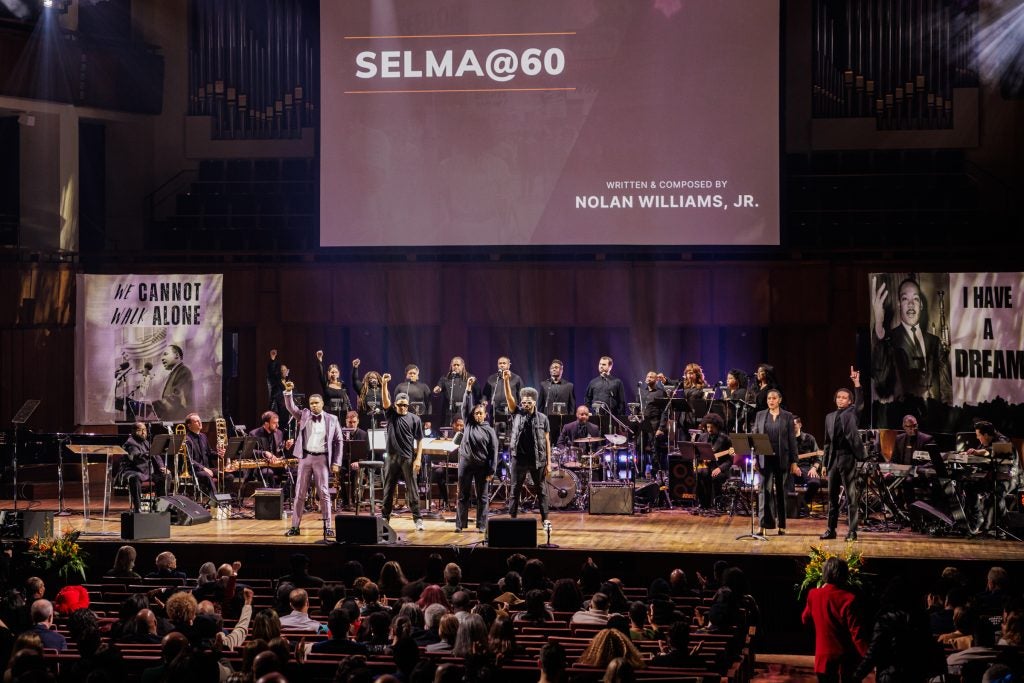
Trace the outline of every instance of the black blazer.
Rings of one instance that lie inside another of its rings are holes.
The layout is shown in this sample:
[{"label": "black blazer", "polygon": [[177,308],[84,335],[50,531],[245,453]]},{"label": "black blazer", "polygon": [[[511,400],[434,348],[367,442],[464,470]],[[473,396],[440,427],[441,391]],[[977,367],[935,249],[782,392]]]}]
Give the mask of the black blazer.
[{"label": "black blazer", "polygon": [[[831,468],[834,464],[844,468],[852,467],[856,461],[866,461],[866,452],[858,430],[857,411],[854,405],[841,410],[833,411],[826,416],[824,440],[823,444],[824,456],[823,464],[826,469]],[[837,441],[837,435],[842,436]]]},{"label": "black blazer", "polygon": [[[907,465],[911,464],[911,457],[906,455],[906,449],[908,438],[906,431],[896,436],[895,445],[893,449],[891,461],[894,463]],[[926,446],[934,443],[933,436],[919,431],[915,436],[913,443],[913,450],[921,450]]]},{"label": "black blazer", "polygon": [[[793,414],[788,411],[780,409],[779,419],[780,423],[780,440],[779,449],[776,454],[779,464],[779,470],[788,471],[789,465],[797,459],[798,451],[793,420]],[[766,433],[767,420],[771,418],[768,410],[762,410],[756,414],[753,432],[758,433]],[[760,468],[765,466],[765,456],[758,456]]]}]

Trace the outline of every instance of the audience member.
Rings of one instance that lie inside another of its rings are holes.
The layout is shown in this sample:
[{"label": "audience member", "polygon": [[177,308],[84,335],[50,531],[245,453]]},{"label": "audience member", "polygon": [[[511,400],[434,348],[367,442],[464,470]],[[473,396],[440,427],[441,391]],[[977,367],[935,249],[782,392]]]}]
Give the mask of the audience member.
[{"label": "audience member", "polygon": [[541,649],[538,663],[541,670],[541,676],[538,683],[562,683],[566,680],[567,656],[564,646],[557,642],[548,641]]},{"label": "audience member", "polygon": [[439,641],[433,644],[427,645],[425,649],[428,652],[450,652],[454,647],[460,626],[460,622],[456,616],[451,614],[446,614],[440,618],[439,627]]},{"label": "audience member", "polygon": [[67,647],[66,638],[55,630],[53,619],[54,615],[53,605],[46,599],[36,599],[31,606],[31,620],[33,624],[32,631],[38,634],[44,648],[53,649],[63,652]]},{"label": "audience member", "polygon": [[161,642],[161,663],[143,670],[141,677],[141,683],[158,683],[165,680],[169,664],[184,651],[188,648],[188,640],[184,635],[178,632],[171,632],[164,636]]},{"label": "audience member", "polygon": [[448,563],[444,569],[444,582],[443,591],[448,601],[450,601],[453,594],[458,591],[463,589],[461,584],[462,576],[462,572],[460,566],[455,563]]},{"label": "audience member", "polygon": [[822,569],[823,586],[809,590],[802,619],[805,624],[813,623],[815,630],[815,671],[820,681],[845,680],[851,677],[861,658],[866,654],[867,644],[862,631],[861,619],[856,602],[856,596],[846,588],[849,570],[845,561],[835,556],[826,559]]},{"label": "audience member", "polygon": [[328,629],[323,624],[309,617],[309,600],[307,592],[300,588],[296,588],[289,593],[289,601],[291,609],[290,613],[280,617],[281,628],[299,631],[309,631],[323,634]]},{"label": "audience member", "polygon": [[609,615],[608,606],[608,599],[605,594],[598,592],[593,595],[587,608],[579,610],[572,616],[570,623],[579,625],[605,626],[608,620]]},{"label": "audience member", "polygon": [[347,655],[358,654],[367,655],[366,645],[352,641],[349,637],[349,630],[351,625],[347,612],[342,609],[333,609],[328,616],[328,627],[330,638],[313,644],[311,648],[312,652],[322,654],[340,654]]},{"label": "audience member", "polygon": [[136,580],[140,580],[141,577],[134,569],[137,553],[133,546],[125,545],[119,548],[115,557],[114,563],[111,569],[106,572],[105,576],[113,578],[123,578]]},{"label": "audience member", "polygon": [[155,561],[156,570],[147,574],[145,578],[150,579],[177,579],[184,583],[187,578],[186,574],[182,571],[177,570],[177,563],[175,555],[169,551],[165,551],[158,554]]},{"label": "audience member", "polygon": [[290,556],[290,570],[288,574],[281,576],[278,580],[279,583],[289,583],[298,588],[308,589],[313,588],[321,588],[324,584],[324,580],[317,576],[309,575],[309,569],[311,562],[309,557],[302,553],[295,553]]},{"label": "audience member", "polygon": [[402,596],[402,591],[408,583],[400,565],[397,561],[388,561],[383,566],[380,573],[377,584],[381,594],[390,599],[397,599]]},{"label": "audience member", "polygon": [[636,668],[642,668],[643,662],[639,652],[627,636],[615,629],[603,629],[596,634],[576,662],[579,666],[605,668],[611,660],[622,657]]},{"label": "audience member", "polygon": [[583,604],[583,598],[582,593],[576,581],[568,578],[564,578],[556,581],[553,588],[550,603],[552,610],[556,612],[574,612],[580,609]]}]

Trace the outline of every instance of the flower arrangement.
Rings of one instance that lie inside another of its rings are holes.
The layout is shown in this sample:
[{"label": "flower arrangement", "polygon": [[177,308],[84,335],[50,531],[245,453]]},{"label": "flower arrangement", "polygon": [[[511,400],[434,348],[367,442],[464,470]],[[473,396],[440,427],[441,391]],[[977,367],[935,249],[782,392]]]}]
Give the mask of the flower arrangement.
[{"label": "flower arrangement", "polygon": [[831,557],[838,557],[847,563],[849,571],[848,583],[855,587],[861,587],[861,571],[865,563],[863,555],[853,543],[847,543],[842,552],[834,552],[819,545],[810,547],[809,558],[804,570],[804,577],[802,582],[798,587],[798,598],[802,599],[811,588],[822,586],[822,571],[825,561]]},{"label": "flower arrangement", "polygon": [[58,577],[65,582],[69,582],[73,579],[86,580],[86,562],[87,554],[81,548],[78,542],[81,531],[69,528],[60,535],[41,538],[37,535],[29,539],[27,553],[33,567],[42,573],[49,573]]}]

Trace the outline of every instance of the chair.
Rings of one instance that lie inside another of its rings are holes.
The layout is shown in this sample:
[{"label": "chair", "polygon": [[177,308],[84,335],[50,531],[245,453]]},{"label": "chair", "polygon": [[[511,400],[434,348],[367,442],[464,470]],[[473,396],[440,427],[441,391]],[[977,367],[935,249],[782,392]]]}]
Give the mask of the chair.
[{"label": "chair", "polygon": [[[376,503],[375,490],[377,486],[377,479],[378,473],[382,476],[384,462],[373,460],[363,460],[357,462],[358,472],[358,478],[356,488],[355,512],[358,513],[362,504],[362,490],[364,485],[367,485],[369,489],[369,510],[370,514],[374,514],[376,510]],[[380,483],[381,489],[381,493],[383,496],[383,479]]]},{"label": "chair", "polygon": [[[130,493],[127,483],[119,475],[117,464],[123,456],[110,454],[105,473],[105,484],[103,508],[103,519],[108,517],[112,495],[115,492],[128,497]],[[151,478],[150,480],[141,482],[141,502],[143,509],[152,509],[156,498],[156,490],[154,482]]]}]

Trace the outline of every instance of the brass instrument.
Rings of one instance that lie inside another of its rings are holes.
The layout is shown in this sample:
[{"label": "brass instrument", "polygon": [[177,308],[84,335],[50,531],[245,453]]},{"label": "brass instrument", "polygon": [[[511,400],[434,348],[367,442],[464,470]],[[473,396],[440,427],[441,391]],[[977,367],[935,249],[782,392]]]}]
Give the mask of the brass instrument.
[{"label": "brass instrument", "polygon": [[225,483],[226,453],[226,449],[228,441],[226,419],[219,417],[215,419],[216,447],[218,466],[218,471],[217,478],[219,491],[226,490]]},{"label": "brass instrument", "polygon": [[175,482],[175,493],[177,494],[177,489],[183,479],[188,484],[192,478],[188,466],[189,462],[188,453],[188,442],[186,434],[186,428],[184,424],[177,424],[174,428],[174,433],[175,437],[180,437],[181,441],[176,456],[180,464],[179,472]]}]

